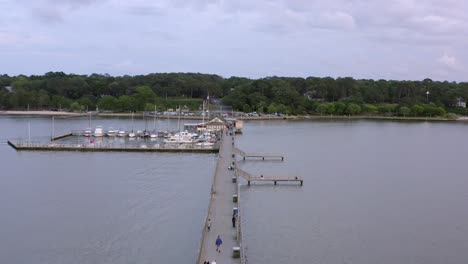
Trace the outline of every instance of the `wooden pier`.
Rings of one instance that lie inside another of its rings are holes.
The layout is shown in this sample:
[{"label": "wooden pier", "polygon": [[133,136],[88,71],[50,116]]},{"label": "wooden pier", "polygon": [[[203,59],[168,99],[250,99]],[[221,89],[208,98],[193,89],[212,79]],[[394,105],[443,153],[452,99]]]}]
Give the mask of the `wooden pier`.
[{"label": "wooden pier", "polygon": [[234,153],[238,154],[243,158],[241,159],[245,160],[248,158],[254,158],[264,160],[271,159],[275,159],[273,160],[279,159],[282,161],[284,161],[284,155],[279,154],[275,154],[257,153],[248,153],[241,150],[235,147],[233,149]]},{"label": "wooden pier", "polygon": [[194,144],[166,144],[144,145],[111,145],[89,144],[67,144],[45,143],[13,141],[9,141],[6,143],[16,150],[54,151],[70,151],[93,152],[177,152],[200,153],[217,153],[219,150],[219,145],[209,146],[198,146]]},{"label": "wooden pier", "polygon": [[[215,260],[217,263],[228,264],[245,264],[245,256],[243,251],[241,225],[240,217],[242,213],[239,207],[239,197],[235,203],[232,195],[239,195],[237,183],[231,181],[232,171],[227,169],[232,160],[232,139],[228,136],[223,136],[221,140],[219,155],[213,180],[211,189],[211,193],[207,216],[202,231],[202,235],[197,263],[202,264],[207,260],[211,262]],[[215,241],[218,235],[223,241],[220,252],[216,252]],[[237,218],[236,229],[232,225],[232,217],[234,212],[234,208],[237,208]],[[210,231],[207,228],[208,218],[211,225]]]},{"label": "wooden pier", "polygon": [[66,133],[68,134],[58,135],[60,136],[55,136],[51,138],[51,141],[54,141],[62,139],[73,136],[73,133]]},{"label": "wooden pier", "polygon": [[295,176],[280,176],[264,175],[256,176],[258,175],[253,175],[238,168],[235,168],[235,174],[237,177],[241,177],[247,180],[249,187],[251,182],[272,182],[275,186],[279,182],[295,183],[299,183],[301,187],[302,185],[303,187],[303,180],[301,177]]}]

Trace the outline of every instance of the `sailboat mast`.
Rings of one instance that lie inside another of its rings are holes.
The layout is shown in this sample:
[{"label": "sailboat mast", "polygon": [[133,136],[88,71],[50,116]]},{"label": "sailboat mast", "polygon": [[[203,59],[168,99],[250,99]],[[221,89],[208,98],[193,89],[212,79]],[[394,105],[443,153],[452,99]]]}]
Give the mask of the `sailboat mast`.
[{"label": "sailboat mast", "polygon": [[205,126],[205,100],[203,100],[202,113],[202,133],[203,133],[205,129],[204,130]]},{"label": "sailboat mast", "polygon": [[180,128],[180,117],[181,113],[180,109],[181,111],[180,106],[179,104],[178,109],[178,113],[179,111],[178,118],[178,127],[179,133],[181,131]]},{"label": "sailboat mast", "polygon": [[157,113],[156,106],[155,104],[154,118],[154,131],[156,131],[156,115]]}]

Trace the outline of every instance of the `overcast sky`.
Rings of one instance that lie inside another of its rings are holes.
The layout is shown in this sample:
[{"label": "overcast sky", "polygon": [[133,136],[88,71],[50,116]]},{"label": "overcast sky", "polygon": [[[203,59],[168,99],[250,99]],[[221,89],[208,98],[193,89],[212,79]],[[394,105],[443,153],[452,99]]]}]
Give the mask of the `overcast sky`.
[{"label": "overcast sky", "polygon": [[61,71],[80,74],[107,73],[114,75],[131,75],[155,72],[193,72],[214,73],[227,77],[232,76],[259,77],[274,76],[351,76],[357,78],[422,80],[427,77],[435,80],[468,81],[468,1],[460,0],[222,0],[0,0],[0,73],[17,74],[42,74],[49,71]]}]

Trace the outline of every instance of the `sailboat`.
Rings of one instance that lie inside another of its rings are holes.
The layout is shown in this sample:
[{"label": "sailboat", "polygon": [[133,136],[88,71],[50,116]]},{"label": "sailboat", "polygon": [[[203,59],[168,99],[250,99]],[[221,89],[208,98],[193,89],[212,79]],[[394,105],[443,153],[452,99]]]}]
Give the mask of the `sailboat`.
[{"label": "sailboat", "polygon": [[89,127],[85,130],[84,135],[84,136],[89,137],[92,135],[91,124],[91,113],[89,113],[88,126]]},{"label": "sailboat", "polygon": [[130,133],[127,135],[131,138],[134,138],[136,135],[133,130],[133,126],[134,118],[133,120],[134,116],[134,114],[132,111],[132,129]]},{"label": "sailboat", "polygon": [[112,137],[116,136],[119,132],[119,130],[115,130],[112,128],[110,128],[107,132],[107,136]]},{"label": "sailboat", "polygon": [[156,117],[157,113],[156,111],[156,107],[155,105],[154,117],[154,121],[153,119],[154,125],[153,131],[150,135],[151,138],[157,138],[158,135],[156,131]]}]

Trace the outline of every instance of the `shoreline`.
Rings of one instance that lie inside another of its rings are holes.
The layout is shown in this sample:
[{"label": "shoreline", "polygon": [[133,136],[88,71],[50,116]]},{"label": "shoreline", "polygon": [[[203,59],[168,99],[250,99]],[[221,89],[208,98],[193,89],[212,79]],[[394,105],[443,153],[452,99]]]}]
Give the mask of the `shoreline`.
[{"label": "shoreline", "polygon": [[[304,115],[300,116],[260,116],[256,117],[248,116],[235,117],[239,120],[257,121],[280,120],[302,121],[307,120],[313,121],[314,120],[379,120],[402,121],[461,121],[468,122],[468,117],[459,117],[456,119],[450,119],[442,117],[410,117],[388,116],[368,116],[364,115],[350,116],[324,115],[320,116],[310,115]],[[86,116],[90,114],[94,116],[105,117],[132,117],[131,113],[98,113],[94,112],[82,113],[58,111],[0,111],[0,115],[23,116],[74,116],[72,117]],[[182,116],[179,118],[187,120],[201,120],[204,118],[200,116]],[[158,115],[157,117],[161,119],[178,119],[178,116]],[[143,112],[133,113],[133,116],[137,118],[143,117],[144,113]],[[214,118],[214,116],[210,116],[209,118]]]}]

